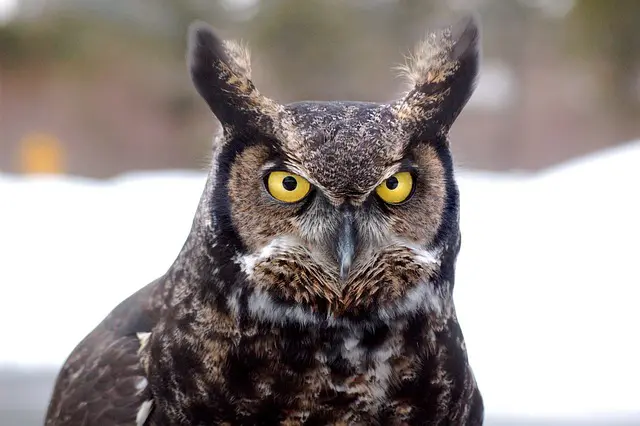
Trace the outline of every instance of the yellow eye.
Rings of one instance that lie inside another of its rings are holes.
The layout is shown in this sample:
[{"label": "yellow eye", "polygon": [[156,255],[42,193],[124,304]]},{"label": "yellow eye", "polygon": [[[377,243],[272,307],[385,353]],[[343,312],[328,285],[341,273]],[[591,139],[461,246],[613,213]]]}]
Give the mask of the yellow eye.
[{"label": "yellow eye", "polygon": [[300,176],[291,173],[280,171],[274,171],[269,174],[267,180],[267,187],[270,194],[275,198],[280,201],[288,203],[294,203],[299,201],[306,197],[310,191],[311,187],[310,183],[305,179]]},{"label": "yellow eye", "polygon": [[377,187],[376,190],[377,195],[385,202],[389,204],[399,204],[407,200],[412,193],[413,185],[413,178],[410,172],[399,172],[388,178]]}]

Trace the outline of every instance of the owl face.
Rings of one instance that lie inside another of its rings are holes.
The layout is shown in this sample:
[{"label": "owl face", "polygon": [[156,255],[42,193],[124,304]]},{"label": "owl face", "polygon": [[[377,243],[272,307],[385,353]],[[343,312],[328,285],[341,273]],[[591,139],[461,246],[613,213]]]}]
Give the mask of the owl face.
[{"label": "owl face", "polygon": [[195,86],[224,126],[223,134],[217,139],[214,158],[215,188],[211,194],[211,213],[218,233],[234,244],[233,260],[244,278],[235,293],[247,292],[250,310],[256,315],[277,319],[351,321],[365,318],[383,320],[421,309],[443,309],[440,302],[453,282],[444,283],[443,258],[453,262],[459,246],[458,199],[446,133],[470,96],[477,71],[477,28],[474,21],[467,21],[435,33],[417,48],[414,62],[406,67],[412,87],[402,100],[386,104],[351,102],[301,102],[283,106],[261,95],[250,80],[249,61],[243,48],[219,40],[209,28],[200,24],[192,27],[190,66]]}]

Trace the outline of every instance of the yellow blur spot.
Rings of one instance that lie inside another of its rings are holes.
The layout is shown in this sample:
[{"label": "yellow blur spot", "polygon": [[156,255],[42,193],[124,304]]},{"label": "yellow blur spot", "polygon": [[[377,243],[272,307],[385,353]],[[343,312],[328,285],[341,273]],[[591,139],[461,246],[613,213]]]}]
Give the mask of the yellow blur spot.
[{"label": "yellow blur spot", "polygon": [[20,141],[20,172],[27,174],[59,174],[64,172],[63,157],[63,149],[62,145],[58,139],[51,135],[45,134],[33,134],[27,136]]}]

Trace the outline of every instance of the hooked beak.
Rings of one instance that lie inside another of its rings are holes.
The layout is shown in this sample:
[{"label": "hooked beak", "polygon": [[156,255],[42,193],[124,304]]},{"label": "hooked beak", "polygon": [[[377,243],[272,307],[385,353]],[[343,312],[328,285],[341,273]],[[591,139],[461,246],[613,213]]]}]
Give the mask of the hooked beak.
[{"label": "hooked beak", "polygon": [[358,242],[357,233],[353,212],[349,209],[345,210],[340,224],[337,230],[336,243],[335,249],[340,271],[340,278],[343,282],[348,277]]}]

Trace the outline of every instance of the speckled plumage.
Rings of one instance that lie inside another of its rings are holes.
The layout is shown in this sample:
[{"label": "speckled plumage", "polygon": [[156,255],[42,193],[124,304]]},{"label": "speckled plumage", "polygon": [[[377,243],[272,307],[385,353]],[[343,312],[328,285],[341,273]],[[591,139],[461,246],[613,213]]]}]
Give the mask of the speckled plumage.
[{"label": "speckled plumage", "polygon": [[[251,81],[247,50],[218,39],[204,23],[191,28],[189,65],[195,86],[224,128],[214,140],[212,164],[189,237],[173,265],[165,275],[124,301],[73,351],[59,375],[47,415],[46,426],[89,425],[400,425],[482,425],[483,403],[468,361],[453,302],[455,262],[460,246],[458,199],[447,133],[473,91],[478,67],[478,32],[474,19],[433,33],[417,49],[406,70],[412,87],[402,99],[386,104],[350,102],[302,102],[283,106],[259,93]],[[304,177],[313,185],[313,192],[300,203],[282,204],[267,194],[263,178],[269,170],[286,170]],[[387,205],[376,197],[374,189],[397,171],[410,171],[416,180],[412,196],[402,205]],[[346,270],[341,254],[347,241],[350,252]]]}]

